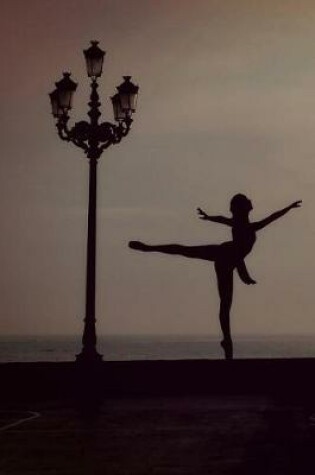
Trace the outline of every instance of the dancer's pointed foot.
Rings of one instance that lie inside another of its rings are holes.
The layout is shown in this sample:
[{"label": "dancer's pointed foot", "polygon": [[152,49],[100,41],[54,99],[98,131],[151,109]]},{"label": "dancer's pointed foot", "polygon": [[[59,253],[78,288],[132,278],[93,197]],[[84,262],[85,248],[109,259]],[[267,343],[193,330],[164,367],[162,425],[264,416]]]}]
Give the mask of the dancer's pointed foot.
[{"label": "dancer's pointed foot", "polygon": [[223,349],[225,354],[225,358],[228,359],[233,359],[233,345],[232,340],[225,340],[225,339],[221,341],[221,346]]},{"label": "dancer's pointed foot", "polygon": [[139,241],[130,241],[129,244],[128,244],[131,249],[142,251],[146,251],[149,250],[149,246]]},{"label": "dancer's pointed foot", "polygon": [[243,279],[243,282],[247,285],[253,285],[257,283],[256,281],[251,278],[247,278],[249,279]]}]

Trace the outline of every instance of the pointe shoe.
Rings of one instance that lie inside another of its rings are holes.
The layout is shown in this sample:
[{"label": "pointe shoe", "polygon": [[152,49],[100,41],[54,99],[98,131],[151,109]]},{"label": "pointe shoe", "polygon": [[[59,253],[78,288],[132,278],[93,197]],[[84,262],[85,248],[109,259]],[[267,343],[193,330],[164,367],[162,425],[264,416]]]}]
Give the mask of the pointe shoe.
[{"label": "pointe shoe", "polygon": [[225,358],[228,359],[233,359],[233,344],[231,340],[222,340],[220,344],[223,349],[225,354]]}]

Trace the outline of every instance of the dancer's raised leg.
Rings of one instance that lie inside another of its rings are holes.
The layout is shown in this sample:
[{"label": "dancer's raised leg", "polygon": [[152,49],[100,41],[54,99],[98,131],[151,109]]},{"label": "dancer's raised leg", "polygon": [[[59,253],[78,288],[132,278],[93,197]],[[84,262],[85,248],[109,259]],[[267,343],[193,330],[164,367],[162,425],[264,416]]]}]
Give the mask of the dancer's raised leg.
[{"label": "dancer's raised leg", "polygon": [[174,255],[178,255],[186,257],[206,260],[213,261],[218,257],[219,247],[218,245],[185,246],[177,244],[155,245],[149,245],[139,241],[129,241],[129,248],[145,252],[157,252]]},{"label": "dancer's raised leg", "polygon": [[230,325],[230,311],[232,303],[233,295],[233,268],[223,263],[215,262],[215,267],[217,278],[218,288],[220,300],[220,309],[219,314],[220,324],[222,331],[223,335],[223,339],[221,345],[225,353],[226,359],[233,359],[233,345],[231,336]]}]

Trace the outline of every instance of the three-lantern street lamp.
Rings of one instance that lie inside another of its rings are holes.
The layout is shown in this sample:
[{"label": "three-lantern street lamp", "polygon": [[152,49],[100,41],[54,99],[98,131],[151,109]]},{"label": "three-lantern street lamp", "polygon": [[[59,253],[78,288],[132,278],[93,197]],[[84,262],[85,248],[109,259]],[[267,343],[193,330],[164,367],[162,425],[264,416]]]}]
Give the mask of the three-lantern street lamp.
[{"label": "three-lantern street lamp", "polygon": [[89,193],[88,216],[87,259],[86,284],[86,309],[82,342],[83,346],[81,352],[77,357],[77,361],[91,363],[99,361],[103,358],[96,350],[95,303],[96,240],[96,201],[97,167],[98,160],[105,149],[114,144],[118,143],[129,133],[132,122],[132,115],[136,109],[136,101],[139,88],[131,82],[131,76],[123,76],[124,82],[116,88],[118,92],[111,98],[113,107],[115,123],[107,122],[100,122],[101,114],[99,108],[101,104],[99,100],[97,78],[101,77],[105,52],[100,49],[97,41],[92,41],[90,46],[84,53],[88,75],[91,79],[91,90],[88,115],[90,120],[76,122],[72,128],[68,128],[69,112],[72,107],[72,101],[77,85],[71,78],[68,72],[63,73],[63,78],[56,83],[56,89],[49,94],[51,102],[53,116],[56,120],[56,125],[59,137],[65,141],[71,142],[83,150],[89,160]]}]

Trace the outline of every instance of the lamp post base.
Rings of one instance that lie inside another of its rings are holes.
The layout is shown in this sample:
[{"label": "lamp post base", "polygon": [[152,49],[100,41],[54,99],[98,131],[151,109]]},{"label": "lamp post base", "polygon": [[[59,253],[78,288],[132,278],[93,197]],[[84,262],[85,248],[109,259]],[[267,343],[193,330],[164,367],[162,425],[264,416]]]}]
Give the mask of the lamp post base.
[{"label": "lamp post base", "polygon": [[76,362],[81,364],[94,364],[102,362],[103,356],[100,354],[94,349],[91,350],[83,349],[81,353],[77,355],[76,356]]}]

